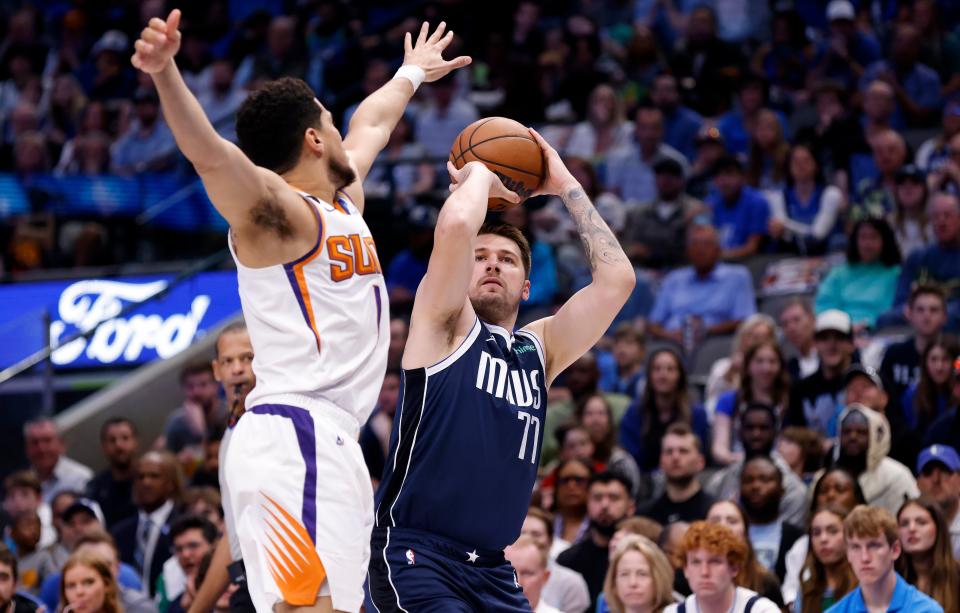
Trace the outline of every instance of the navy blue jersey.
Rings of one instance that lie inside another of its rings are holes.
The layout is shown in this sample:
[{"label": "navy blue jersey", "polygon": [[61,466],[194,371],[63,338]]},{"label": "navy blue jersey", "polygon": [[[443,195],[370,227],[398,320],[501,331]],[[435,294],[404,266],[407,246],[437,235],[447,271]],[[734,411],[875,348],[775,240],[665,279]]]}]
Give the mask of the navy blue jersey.
[{"label": "navy blue jersey", "polygon": [[516,541],[527,511],[536,477],[545,421],[546,393],[543,346],[537,336],[523,330],[514,334],[478,319],[458,350],[434,366],[404,371],[400,404],[393,426],[390,455],[376,498],[376,526],[383,528],[394,527],[416,529],[483,549],[499,550]]}]

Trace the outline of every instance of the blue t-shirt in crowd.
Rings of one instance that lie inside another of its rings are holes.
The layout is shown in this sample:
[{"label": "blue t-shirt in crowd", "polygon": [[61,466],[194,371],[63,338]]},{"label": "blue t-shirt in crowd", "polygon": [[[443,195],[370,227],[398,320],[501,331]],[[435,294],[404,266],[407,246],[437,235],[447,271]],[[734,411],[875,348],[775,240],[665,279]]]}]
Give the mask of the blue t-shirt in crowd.
[{"label": "blue t-shirt in crowd", "polygon": [[729,249],[743,246],[753,235],[766,235],[769,218],[769,204],[760,192],[744,185],[737,200],[732,203],[727,203],[717,191],[713,190],[707,199],[707,204],[711,207],[713,215],[713,225],[718,228],[722,248]]},{"label": "blue t-shirt in crowd", "polygon": [[[941,605],[915,587],[907,583],[898,573],[897,579],[891,602],[887,609],[888,613],[896,613],[902,611],[906,613],[944,613]],[[859,586],[826,611],[826,613],[869,613]]]},{"label": "blue t-shirt in crowd", "polygon": [[423,260],[414,255],[410,250],[402,250],[396,254],[388,267],[386,277],[388,288],[397,286],[401,287],[414,294],[427,270],[427,260]]},{"label": "blue t-shirt in crowd", "polygon": [[752,278],[745,266],[720,263],[704,277],[699,276],[693,268],[688,266],[671,272],[664,279],[648,319],[669,330],[680,330],[688,316],[699,316],[706,327],[726,322],[741,320],[756,312]]},{"label": "blue t-shirt in crowd", "polygon": [[[737,108],[721,116],[716,125],[722,136],[728,152],[734,154],[748,154],[750,138],[742,112]],[[789,135],[789,126],[785,117],[780,111],[774,111],[781,125],[784,136]]]},{"label": "blue t-shirt in crowd", "polygon": [[664,115],[664,134],[663,141],[680,152],[689,160],[693,160],[696,156],[696,140],[704,121],[702,116],[690,109],[681,106],[669,115]]}]

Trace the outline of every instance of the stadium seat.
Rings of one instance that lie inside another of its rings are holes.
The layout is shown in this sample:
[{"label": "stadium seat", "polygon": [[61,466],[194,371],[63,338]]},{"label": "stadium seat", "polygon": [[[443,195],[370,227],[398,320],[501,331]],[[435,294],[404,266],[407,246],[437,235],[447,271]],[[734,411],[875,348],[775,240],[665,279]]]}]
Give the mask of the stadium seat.
[{"label": "stadium seat", "polygon": [[733,342],[733,335],[726,335],[724,336],[712,336],[707,338],[703,342],[695,351],[693,357],[689,361],[690,366],[689,370],[691,379],[696,382],[705,382],[707,376],[708,376],[713,365],[717,360],[730,355]]}]

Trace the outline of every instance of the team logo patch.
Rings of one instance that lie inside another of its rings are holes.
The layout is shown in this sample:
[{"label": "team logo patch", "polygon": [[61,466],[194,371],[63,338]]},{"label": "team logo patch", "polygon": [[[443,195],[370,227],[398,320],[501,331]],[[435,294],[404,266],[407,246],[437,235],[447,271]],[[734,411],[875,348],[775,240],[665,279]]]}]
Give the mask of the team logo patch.
[{"label": "team logo patch", "polygon": [[262,504],[267,540],[264,546],[270,572],[286,603],[297,606],[310,606],[314,604],[320,587],[327,575],[314,546],[312,539],[300,521],[265,493],[261,492],[261,496],[266,500],[266,504]]},{"label": "team logo patch", "polygon": [[407,564],[409,565],[413,565],[416,563],[414,550],[410,549],[406,549],[406,554]]}]

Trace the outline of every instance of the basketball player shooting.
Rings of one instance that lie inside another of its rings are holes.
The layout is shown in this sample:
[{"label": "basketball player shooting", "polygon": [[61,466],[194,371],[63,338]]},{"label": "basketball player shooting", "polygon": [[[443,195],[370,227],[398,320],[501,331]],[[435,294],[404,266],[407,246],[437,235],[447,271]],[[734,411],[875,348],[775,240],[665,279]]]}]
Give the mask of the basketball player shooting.
[{"label": "basketball player shooting", "polygon": [[468,56],[445,61],[441,54],[453,39],[442,22],[432,34],[425,22],[415,40],[407,33],[403,65],[394,79],[364,100],[353,116],[348,137],[343,141],[328,112],[302,80],[285,78],[265,84],[244,102],[237,114],[238,147],[218,135],[185,84],[173,59],[180,47],[180,10],[173,10],[166,20],[153,18],[136,42],[132,64],[153,78],[166,119],[183,154],[193,163],[215,207],[229,223],[228,243],[237,265],[240,297],[254,351],[253,369],[258,381],[246,400],[246,411],[234,429],[225,460],[225,476],[250,593],[257,611],[322,610],[358,611],[361,606],[373,516],[370,482],[356,437],[374,407],[385,371],[389,336],[387,294],[374,242],[363,216],[362,182],[421,81],[431,82],[470,62]]},{"label": "basketball player shooting", "polygon": [[520,303],[529,295],[530,247],[520,231],[510,225],[484,225],[489,197],[519,201],[481,162],[469,162],[459,170],[449,163],[453,191],[440,211],[428,271],[417,290],[403,362],[403,390],[391,442],[391,452],[377,496],[376,524],[373,531],[369,584],[372,602],[380,612],[412,612],[531,611],[502,550],[518,538],[536,478],[548,387],[555,377],[596,343],[626,301],[636,281],[633,269],[617,240],[558,155],[536,132],[530,131],[545,156],[547,172],[540,194],[559,194],[576,224],[592,269],[592,283],[573,296],[556,313],[513,332]]}]

